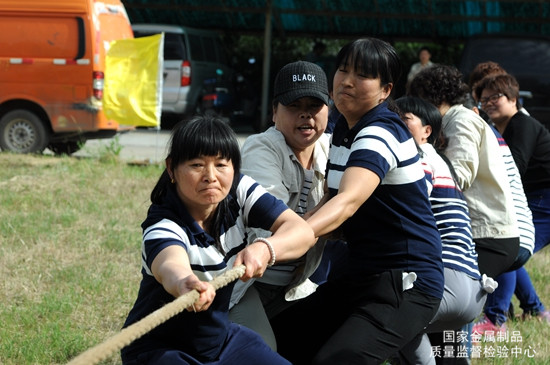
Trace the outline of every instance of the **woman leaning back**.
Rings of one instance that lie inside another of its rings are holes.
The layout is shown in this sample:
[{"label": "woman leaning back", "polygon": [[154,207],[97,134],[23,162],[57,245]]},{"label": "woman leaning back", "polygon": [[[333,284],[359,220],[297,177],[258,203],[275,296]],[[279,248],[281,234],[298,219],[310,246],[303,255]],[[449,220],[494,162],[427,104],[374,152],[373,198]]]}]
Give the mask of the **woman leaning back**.
[{"label": "woman leaning back", "polygon": [[[235,134],[227,124],[215,117],[196,117],[187,123],[176,126],[172,134],[170,151],[166,161],[166,167],[151,194],[152,203],[143,224],[142,259],[142,279],[137,299],[125,322],[125,327],[138,321],[176,298],[193,290],[199,291],[199,297],[191,307],[160,325],[122,350],[123,364],[290,364],[270,348],[257,333],[228,321],[228,307],[234,282],[216,291],[209,281],[233,266],[243,264],[247,267],[241,279],[245,280],[262,275],[268,266],[276,262],[301,257],[315,242],[314,234],[308,224],[281,201],[271,195],[250,177],[240,174],[240,150]],[[273,233],[269,240],[260,238],[251,243],[247,242],[246,230],[248,226],[266,229]]]},{"label": "woman leaning back", "polygon": [[318,237],[340,228],[349,246],[350,262],[346,273],[336,281],[324,284],[313,294],[273,320],[280,352],[296,364],[322,364],[380,364],[421,332],[436,313],[442,297],[444,280],[441,253],[441,242],[429,201],[426,182],[415,143],[408,129],[393,109],[390,94],[401,73],[401,64],[395,50],[386,42],[373,38],[366,38],[353,41],[342,48],[337,56],[337,70],[334,76],[333,98],[337,109],[341,113],[334,130],[327,170],[327,194],[307,218]]}]

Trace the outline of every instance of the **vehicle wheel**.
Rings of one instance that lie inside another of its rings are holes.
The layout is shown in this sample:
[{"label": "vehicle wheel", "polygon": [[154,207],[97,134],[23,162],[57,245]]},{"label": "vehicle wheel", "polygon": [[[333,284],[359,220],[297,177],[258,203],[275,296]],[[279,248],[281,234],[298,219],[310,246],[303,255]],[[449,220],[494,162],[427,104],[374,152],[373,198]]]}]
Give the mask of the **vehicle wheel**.
[{"label": "vehicle wheel", "polygon": [[69,141],[67,142],[49,143],[48,148],[56,155],[70,155],[80,150],[85,143],[85,141]]},{"label": "vehicle wheel", "polygon": [[6,113],[0,120],[0,149],[17,153],[41,153],[46,147],[49,141],[49,135],[46,130],[45,126],[41,119],[35,114],[29,110],[18,109]]}]

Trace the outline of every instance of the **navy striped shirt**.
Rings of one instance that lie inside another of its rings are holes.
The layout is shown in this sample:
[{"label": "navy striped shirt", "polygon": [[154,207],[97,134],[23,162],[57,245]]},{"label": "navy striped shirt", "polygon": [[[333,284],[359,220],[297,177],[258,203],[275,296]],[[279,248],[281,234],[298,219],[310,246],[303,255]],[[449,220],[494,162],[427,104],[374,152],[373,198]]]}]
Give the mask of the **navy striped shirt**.
[{"label": "navy striped shirt", "polygon": [[397,114],[389,110],[386,103],[382,103],[370,111],[350,130],[344,118],[339,119],[334,130],[327,169],[327,182],[331,195],[337,194],[341,178],[348,167],[361,167],[371,170],[379,176],[381,183],[363,205],[342,226],[350,251],[350,268],[353,275],[367,275],[392,270],[400,270],[404,272],[415,272],[418,277],[414,285],[423,292],[438,298],[442,297],[444,280],[441,253],[441,242],[429,201],[425,178],[415,143],[407,127],[399,118]]},{"label": "navy striped shirt", "polygon": [[[164,205],[153,204],[149,209],[148,216],[143,225],[142,262],[142,273],[143,277],[137,299],[125,323],[125,327],[141,319],[174,299],[152,275],[151,264],[158,253],[168,246],[177,245],[184,247],[187,252],[193,272],[203,281],[208,281],[232,267],[236,256],[247,244],[246,227],[254,227],[269,230],[279,215],[288,208],[282,201],[267,193],[265,189],[248,176],[241,175],[236,191],[228,196],[228,209],[220,238],[222,251],[218,250],[214,238],[204,231],[190,215],[172,187],[168,190]],[[123,353],[130,357],[136,353],[154,349],[170,347],[190,354],[201,359],[213,359],[218,356],[224,345],[228,329],[228,306],[234,282],[217,290],[215,299],[207,311],[196,313],[182,312],[123,349]]]}]

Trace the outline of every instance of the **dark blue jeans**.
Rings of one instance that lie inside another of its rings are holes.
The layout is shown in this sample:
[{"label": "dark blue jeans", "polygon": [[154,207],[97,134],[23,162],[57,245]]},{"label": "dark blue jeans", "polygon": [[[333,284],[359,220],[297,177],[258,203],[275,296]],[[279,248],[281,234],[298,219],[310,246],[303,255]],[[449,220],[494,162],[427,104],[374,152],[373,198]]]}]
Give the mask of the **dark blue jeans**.
[{"label": "dark blue jeans", "polygon": [[[525,267],[522,266],[516,270],[502,274],[496,278],[499,284],[498,290],[488,296],[485,313],[492,322],[498,325],[502,325],[507,319],[507,315],[511,300],[514,292],[519,301],[524,313],[536,315],[546,309],[538,296]],[[535,244],[534,253],[539,251],[550,243],[550,189],[543,189],[526,193],[529,207],[533,215],[533,221],[535,228]]]},{"label": "dark blue jeans", "polygon": [[535,226],[535,247],[534,251],[535,253],[539,251],[550,243],[550,188],[548,188],[526,193],[526,197],[528,201],[529,208],[531,209],[533,217],[533,222]]},{"label": "dark blue jeans", "polygon": [[216,360],[203,362],[188,354],[178,350],[167,348],[161,348],[143,353],[132,359],[122,358],[124,365],[222,365],[247,364],[292,365],[288,361],[275,352],[263,341],[259,335],[246,327],[235,324],[231,324],[230,330],[223,349],[219,356]]},{"label": "dark blue jeans", "polygon": [[[524,270],[523,264],[527,262],[530,256],[529,251],[522,247],[521,247],[516,260],[511,271],[508,271],[496,277],[495,279],[499,284],[497,289],[492,293],[488,295],[484,311],[488,318],[495,324],[500,326],[507,320],[510,303],[516,289],[518,272],[523,269]],[[526,296],[522,299],[526,300]]]}]

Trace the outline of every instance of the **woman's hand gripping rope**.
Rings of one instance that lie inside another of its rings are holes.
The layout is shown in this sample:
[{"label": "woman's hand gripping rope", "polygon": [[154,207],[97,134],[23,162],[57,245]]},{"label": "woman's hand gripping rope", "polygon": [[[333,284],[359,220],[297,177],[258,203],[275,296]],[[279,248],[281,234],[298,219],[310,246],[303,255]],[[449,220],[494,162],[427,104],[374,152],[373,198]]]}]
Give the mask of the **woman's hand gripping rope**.
[{"label": "woman's hand gripping rope", "polygon": [[[196,290],[192,290],[169,303],[135,323],[125,328],[104,342],[89,349],[70,361],[67,365],[78,365],[76,364],[88,365],[95,364],[107,358],[115,352],[120,350],[164,322],[188,308],[193,308],[193,304],[199,299],[199,292]],[[227,271],[221,275],[213,279],[210,283],[216,290],[241,277],[244,273],[246,269],[244,265],[238,265]]]}]

